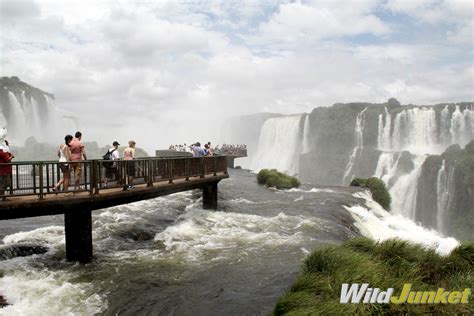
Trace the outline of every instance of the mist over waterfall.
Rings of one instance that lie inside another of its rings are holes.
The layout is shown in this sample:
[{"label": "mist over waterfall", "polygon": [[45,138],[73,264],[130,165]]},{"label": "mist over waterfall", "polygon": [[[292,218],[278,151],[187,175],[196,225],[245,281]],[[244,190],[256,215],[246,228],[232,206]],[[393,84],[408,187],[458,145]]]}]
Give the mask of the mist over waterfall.
[{"label": "mist over waterfall", "polygon": [[299,171],[299,154],[301,150],[302,141],[300,135],[300,127],[301,115],[276,118],[271,118],[265,121],[261,129],[260,134],[257,151],[251,161],[250,169],[257,171],[266,168],[274,168],[292,174],[297,174]]},{"label": "mist over waterfall", "polygon": [[0,102],[1,108],[0,123],[1,127],[7,127],[8,131],[8,138],[13,145],[18,146],[22,146],[25,140],[30,136],[34,136],[36,140],[50,142],[55,138],[55,142],[63,138],[66,133],[73,134],[78,127],[77,120],[74,116],[61,109],[58,109],[54,101],[54,96],[50,94],[21,81],[15,77],[1,77],[0,82],[1,86],[0,91]]}]

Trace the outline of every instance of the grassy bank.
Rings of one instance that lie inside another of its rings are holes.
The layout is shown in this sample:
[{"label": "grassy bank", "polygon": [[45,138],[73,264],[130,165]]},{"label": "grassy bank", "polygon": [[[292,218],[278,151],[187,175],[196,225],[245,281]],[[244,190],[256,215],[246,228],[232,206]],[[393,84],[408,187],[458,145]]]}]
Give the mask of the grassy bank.
[{"label": "grassy bank", "polygon": [[257,175],[257,180],[259,184],[265,185],[268,187],[274,187],[278,189],[285,189],[296,188],[300,186],[300,181],[296,178],[285,174],[274,169],[262,169]]},{"label": "grassy bank", "polygon": [[474,302],[471,294],[468,304],[433,304],[415,305],[403,304],[399,305],[391,304],[340,304],[341,283],[369,283],[371,287],[378,287],[383,291],[391,287],[395,289],[394,296],[398,296],[405,283],[413,283],[413,291],[426,291],[441,288],[448,290],[462,290],[473,287],[474,283],[473,267],[474,259],[474,243],[464,244],[457,248],[447,257],[440,256],[433,251],[398,240],[389,240],[378,244],[368,238],[356,238],[336,246],[328,246],[318,249],[309,255],[305,260],[302,273],[297,279],[287,294],[280,298],[274,310],[274,315],[302,315],[325,314],[343,315],[356,314],[398,314],[402,313],[419,314],[433,313],[444,315],[461,314],[474,315]]}]

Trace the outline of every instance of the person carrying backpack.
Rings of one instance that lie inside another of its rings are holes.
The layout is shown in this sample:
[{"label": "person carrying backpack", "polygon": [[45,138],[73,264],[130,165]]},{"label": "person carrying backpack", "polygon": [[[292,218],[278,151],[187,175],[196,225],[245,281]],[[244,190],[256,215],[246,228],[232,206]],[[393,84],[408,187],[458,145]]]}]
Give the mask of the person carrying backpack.
[{"label": "person carrying backpack", "polygon": [[120,155],[118,149],[118,148],[120,144],[116,141],[113,142],[113,147],[109,149],[105,155],[103,157],[104,160],[103,165],[105,169],[105,177],[103,187],[105,188],[107,187],[107,183],[109,179],[115,178],[118,184],[121,184],[121,181],[117,166],[117,164],[112,160],[118,160],[120,159]]}]

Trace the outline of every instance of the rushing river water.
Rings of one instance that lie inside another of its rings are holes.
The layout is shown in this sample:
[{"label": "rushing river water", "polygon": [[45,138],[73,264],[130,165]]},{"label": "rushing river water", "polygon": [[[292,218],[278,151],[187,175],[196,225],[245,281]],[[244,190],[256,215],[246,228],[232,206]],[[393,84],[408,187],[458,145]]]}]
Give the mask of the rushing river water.
[{"label": "rushing river water", "polygon": [[[299,189],[280,191],[256,185],[255,175],[243,170],[230,170],[231,178],[219,183],[219,209],[215,211],[203,210],[200,191],[187,192],[93,212],[93,236],[95,260],[91,264],[81,265],[65,261],[63,216],[23,219],[0,222],[0,235],[4,244],[0,250],[0,292],[11,305],[0,309],[0,314],[10,315],[65,314],[70,313],[79,314],[132,315],[136,314],[217,315],[268,314],[277,300],[288,288],[300,270],[303,259],[308,252],[323,244],[338,243],[361,233],[377,239],[384,239],[407,233],[410,240],[423,240],[444,253],[457,244],[455,240],[424,229],[409,221],[385,213],[357,188],[343,187],[319,188],[305,184]],[[11,255],[13,251],[24,249],[40,253],[22,257]],[[46,247],[47,252],[41,254],[42,247]]]}]

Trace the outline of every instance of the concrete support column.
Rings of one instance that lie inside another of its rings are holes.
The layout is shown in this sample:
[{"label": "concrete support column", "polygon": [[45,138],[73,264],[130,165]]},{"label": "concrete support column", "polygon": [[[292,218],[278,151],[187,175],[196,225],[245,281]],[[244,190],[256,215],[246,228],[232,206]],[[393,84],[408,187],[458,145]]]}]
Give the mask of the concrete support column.
[{"label": "concrete support column", "polygon": [[234,169],[232,168],[234,168],[234,164],[235,158],[236,157],[226,156],[227,163],[227,167],[230,168]]},{"label": "concrete support column", "polygon": [[92,233],[92,227],[91,210],[87,209],[83,209],[81,210],[77,210],[66,212],[64,216],[65,222],[66,257],[70,261],[77,261],[83,263],[89,263],[93,256]]},{"label": "concrete support column", "polygon": [[212,209],[216,210],[217,208],[218,191],[217,186],[217,182],[214,182],[214,183],[207,185],[203,187],[203,208],[206,209]]}]

